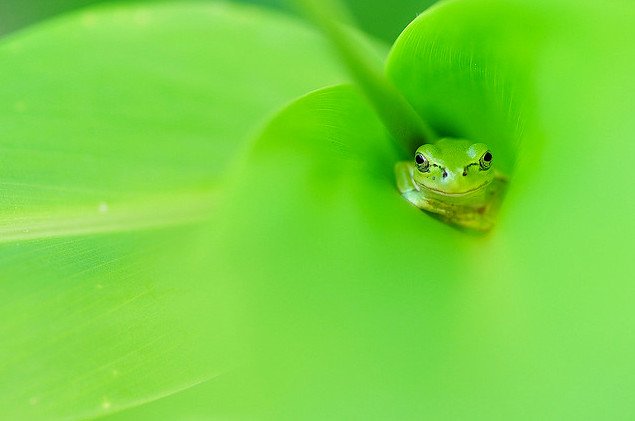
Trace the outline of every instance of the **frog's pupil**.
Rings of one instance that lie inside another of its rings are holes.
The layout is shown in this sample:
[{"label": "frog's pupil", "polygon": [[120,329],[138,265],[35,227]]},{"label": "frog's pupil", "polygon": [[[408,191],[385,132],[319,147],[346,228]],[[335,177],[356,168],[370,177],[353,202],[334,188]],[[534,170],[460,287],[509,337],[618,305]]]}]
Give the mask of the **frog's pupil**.
[{"label": "frog's pupil", "polygon": [[417,154],[415,158],[416,163],[419,164],[423,164],[424,162],[424,158],[421,154]]},{"label": "frog's pupil", "polygon": [[486,152],[486,155],[485,153],[483,160],[484,158],[484,161],[488,162],[492,160],[492,154],[490,152]]}]

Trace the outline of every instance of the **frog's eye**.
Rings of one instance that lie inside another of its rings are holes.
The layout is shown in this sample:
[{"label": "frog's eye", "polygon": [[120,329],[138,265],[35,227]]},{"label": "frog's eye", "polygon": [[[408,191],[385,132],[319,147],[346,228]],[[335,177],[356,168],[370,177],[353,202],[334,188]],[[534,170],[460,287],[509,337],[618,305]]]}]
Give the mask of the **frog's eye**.
[{"label": "frog's eye", "polygon": [[486,151],[481,157],[479,161],[480,167],[483,170],[488,170],[491,166],[493,158],[493,157],[490,151]]},{"label": "frog's eye", "polygon": [[430,164],[428,160],[423,154],[419,153],[418,152],[415,156],[415,162],[417,169],[421,172],[428,172]]}]

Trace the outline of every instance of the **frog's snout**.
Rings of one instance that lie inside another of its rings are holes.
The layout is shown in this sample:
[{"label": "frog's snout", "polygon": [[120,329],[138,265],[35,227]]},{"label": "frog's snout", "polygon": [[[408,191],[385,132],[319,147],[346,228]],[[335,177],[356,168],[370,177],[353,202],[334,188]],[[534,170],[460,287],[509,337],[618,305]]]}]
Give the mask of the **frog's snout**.
[{"label": "frog's snout", "polygon": [[453,194],[462,193],[465,189],[463,177],[463,169],[456,171],[445,169],[443,169],[439,183],[442,187],[442,190],[448,193]]}]

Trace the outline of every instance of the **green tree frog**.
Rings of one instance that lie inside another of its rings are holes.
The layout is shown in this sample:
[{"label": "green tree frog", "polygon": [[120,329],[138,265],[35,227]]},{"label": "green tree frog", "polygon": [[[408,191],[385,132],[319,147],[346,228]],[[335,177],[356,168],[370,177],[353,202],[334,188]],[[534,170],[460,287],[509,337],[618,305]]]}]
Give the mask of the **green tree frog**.
[{"label": "green tree frog", "polygon": [[495,170],[493,163],[493,154],[485,143],[473,143],[464,139],[444,138],[433,144],[424,144],[416,150],[413,161],[397,162],[395,169],[398,189],[405,198],[419,208],[434,214],[447,223],[479,231],[487,231],[492,228],[506,183],[506,178]]}]

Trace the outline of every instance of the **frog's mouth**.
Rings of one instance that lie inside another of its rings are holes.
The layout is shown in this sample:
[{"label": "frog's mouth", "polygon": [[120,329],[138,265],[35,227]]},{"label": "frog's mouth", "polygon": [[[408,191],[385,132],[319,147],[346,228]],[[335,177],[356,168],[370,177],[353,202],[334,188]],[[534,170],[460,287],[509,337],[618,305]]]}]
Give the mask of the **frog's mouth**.
[{"label": "frog's mouth", "polygon": [[415,183],[416,186],[435,193],[442,196],[451,197],[462,197],[470,195],[481,190],[490,183],[486,182],[472,189],[460,192],[454,192],[452,193],[438,189],[432,188],[416,182]]}]

